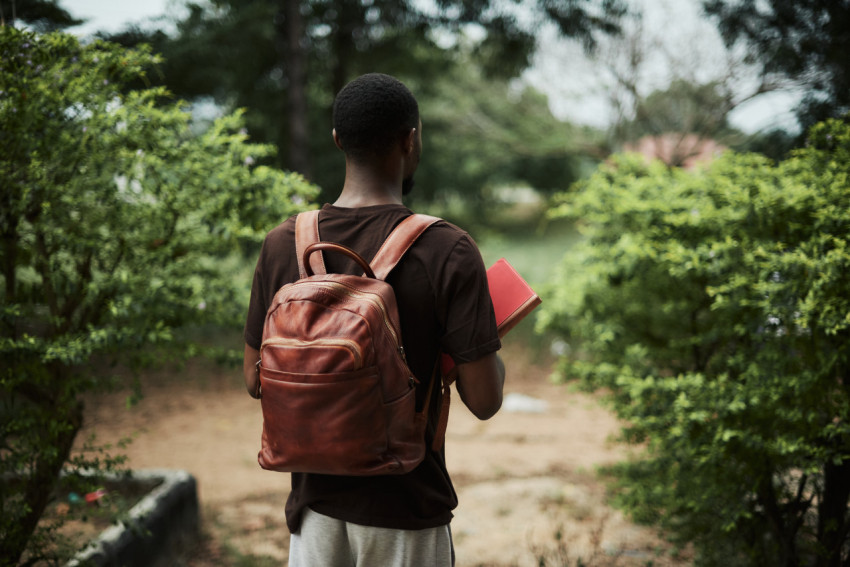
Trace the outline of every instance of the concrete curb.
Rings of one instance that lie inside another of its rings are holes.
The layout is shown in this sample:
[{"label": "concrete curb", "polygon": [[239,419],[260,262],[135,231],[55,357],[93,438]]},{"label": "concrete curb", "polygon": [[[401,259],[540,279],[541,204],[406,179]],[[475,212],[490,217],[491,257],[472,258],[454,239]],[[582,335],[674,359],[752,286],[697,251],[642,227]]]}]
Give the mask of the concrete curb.
[{"label": "concrete curb", "polygon": [[111,526],[72,559],[65,567],[148,567],[165,564],[173,551],[182,543],[197,536],[199,525],[199,509],[196,480],[187,471],[150,469],[132,472],[131,478],[137,481],[162,481],[129,511],[128,516],[121,524]]}]

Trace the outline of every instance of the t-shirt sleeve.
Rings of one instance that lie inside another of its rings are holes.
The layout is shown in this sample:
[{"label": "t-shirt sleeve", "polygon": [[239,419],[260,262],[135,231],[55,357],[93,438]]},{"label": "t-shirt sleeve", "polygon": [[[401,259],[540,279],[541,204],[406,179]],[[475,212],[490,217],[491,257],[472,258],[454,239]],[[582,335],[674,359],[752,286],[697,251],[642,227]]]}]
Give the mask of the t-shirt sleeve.
[{"label": "t-shirt sleeve", "polygon": [[260,253],[254,273],[247,315],[243,335],[246,344],[254,349],[259,350],[261,346],[263,325],[268,307],[266,303],[267,296],[264,283],[262,266],[265,248],[265,242]]},{"label": "t-shirt sleeve", "polygon": [[475,361],[486,355],[499,350],[501,346],[488,286],[486,270],[478,248],[469,236],[465,234],[457,242],[448,257],[444,269],[444,286],[441,300],[438,300],[438,308],[443,315],[445,332],[441,340],[441,349],[450,355],[456,364]]}]

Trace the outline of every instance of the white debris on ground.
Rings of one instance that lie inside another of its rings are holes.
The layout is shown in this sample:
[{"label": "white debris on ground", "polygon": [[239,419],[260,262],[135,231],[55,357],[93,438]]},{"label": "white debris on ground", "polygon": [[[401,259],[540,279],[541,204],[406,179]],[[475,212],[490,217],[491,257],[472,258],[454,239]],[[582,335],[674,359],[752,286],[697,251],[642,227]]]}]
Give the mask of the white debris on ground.
[{"label": "white debris on ground", "polygon": [[504,397],[501,410],[510,413],[545,413],[548,409],[548,402],[525,395],[517,393],[509,393]]}]

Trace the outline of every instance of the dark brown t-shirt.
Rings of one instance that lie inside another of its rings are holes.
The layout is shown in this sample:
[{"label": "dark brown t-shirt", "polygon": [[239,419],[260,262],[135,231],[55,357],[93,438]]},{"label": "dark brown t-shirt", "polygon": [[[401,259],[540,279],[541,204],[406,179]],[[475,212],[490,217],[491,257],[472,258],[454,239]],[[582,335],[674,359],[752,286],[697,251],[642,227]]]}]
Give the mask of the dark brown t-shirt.
[{"label": "dark brown t-shirt", "polygon": [[[410,368],[421,382],[417,389],[417,404],[421,409],[440,350],[446,352],[458,363],[474,361],[500,348],[483,262],[475,244],[467,233],[445,221],[440,221],[426,230],[386,279],[394,288],[399,309],[402,338]],[[428,450],[424,462],[408,474],[370,477],[355,477],[292,473],[292,490],[286,505],[287,524],[291,531],[297,532],[304,506],[328,516],[363,525],[401,529],[423,529],[448,524],[457,500],[445,463],[444,454]],[[299,279],[295,255],[294,216],[269,232],[263,245],[255,272],[244,335],[247,345],[259,350],[266,311],[280,286]],[[402,205],[386,205],[348,209],[325,205],[319,215],[320,239],[345,244],[370,261],[395,226],[412,212]],[[363,272],[352,260],[340,255],[325,252],[324,257],[328,272],[357,274]],[[439,407],[439,388],[435,386],[430,407],[436,411]]]}]

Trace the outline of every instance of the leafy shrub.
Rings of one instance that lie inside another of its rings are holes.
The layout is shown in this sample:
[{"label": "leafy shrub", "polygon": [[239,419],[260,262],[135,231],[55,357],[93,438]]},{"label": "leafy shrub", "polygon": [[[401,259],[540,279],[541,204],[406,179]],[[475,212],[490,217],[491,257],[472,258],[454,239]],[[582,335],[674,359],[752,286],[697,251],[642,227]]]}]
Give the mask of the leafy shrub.
[{"label": "leafy shrub", "polygon": [[[273,148],[248,142],[239,112],[222,118],[203,134],[192,133],[189,114],[162,89],[129,90],[157,60],[147,49],[128,50],[101,41],[82,46],[74,37],[62,34],[39,35],[5,26],[0,27],[0,211],[0,274],[3,296],[0,312],[0,476],[0,564],[16,564],[40,517],[83,421],[81,395],[110,384],[92,362],[110,356],[130,365],[165,349],[184,350],[179,328],[225,321],[242,315],[245,284],[222,269],[223,261],[248,243],[257,243],[268,228],[303,206],[316,191],[300,177],[257,165]],[[74,467],[109,466],[109,460],[75,459]],[[24,483],[5,482],[12,475],[20,475]]]},{"label": "leafy shrub", "polygon": [[850,558],[850,180],[850,123],[835,119],[812,128],[808,145],[777,165],[759,155],[728,153],[702,171],[688,172],[626,156],[617,157],[556,200],[553,216],[572,218],[584,232],[583,242],[563,261],[553,294],[544,304],[539,322],[572,343],[572,354],[561,362],[563,375],[590,388],[607,388],[627,440],[646,445],[644,458],[615,467],[617,501],[640,520],[659,524],[681,543],[693,542],[703,565],[846,565]]}]

